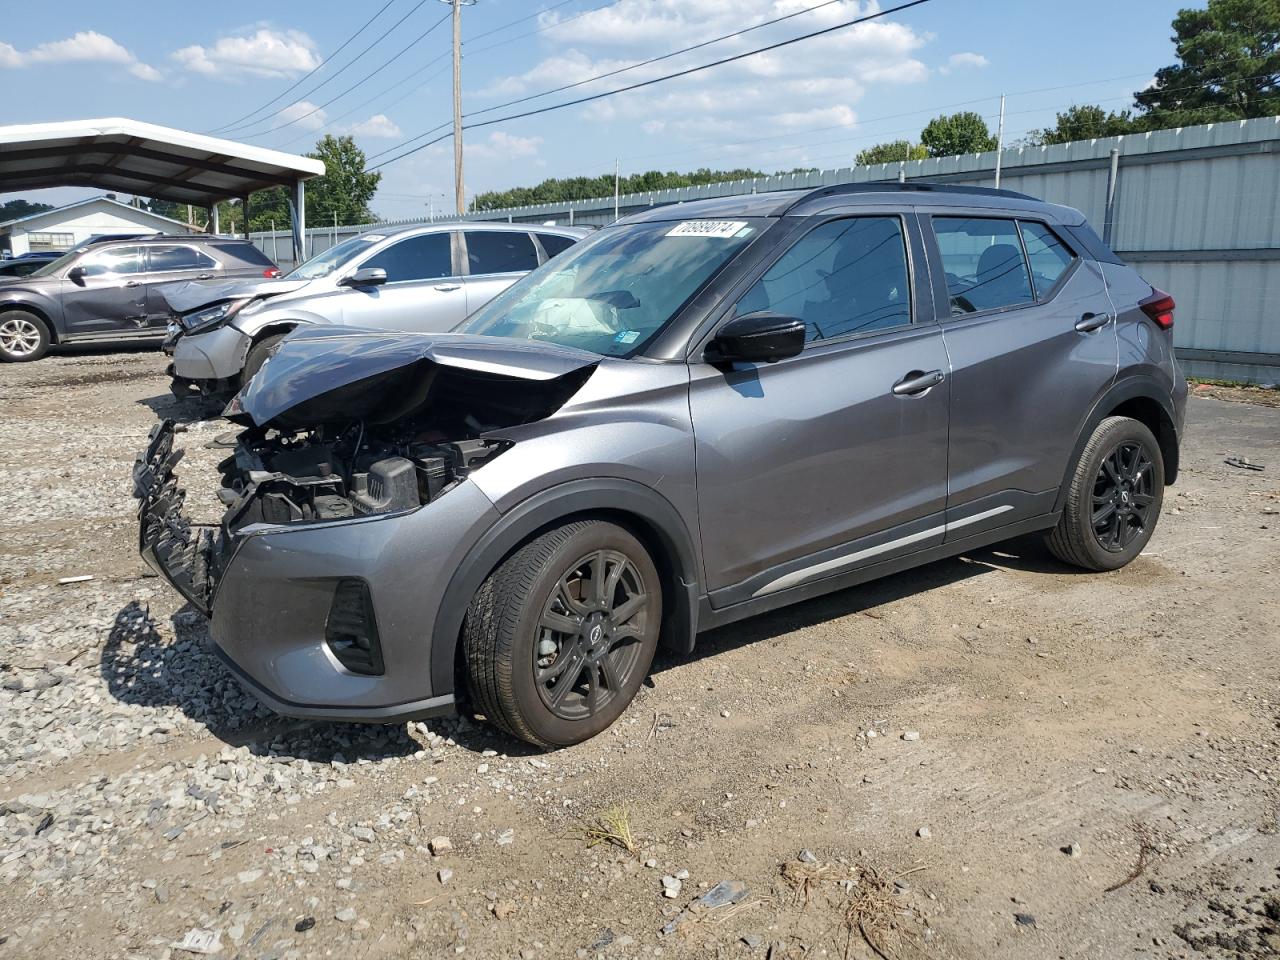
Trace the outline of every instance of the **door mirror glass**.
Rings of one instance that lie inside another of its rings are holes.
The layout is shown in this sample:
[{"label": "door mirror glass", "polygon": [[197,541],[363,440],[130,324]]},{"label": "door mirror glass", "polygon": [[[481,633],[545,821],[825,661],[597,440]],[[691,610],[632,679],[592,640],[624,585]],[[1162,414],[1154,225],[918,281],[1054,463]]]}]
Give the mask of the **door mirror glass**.
[{"label": "door mirror glass", "polygon": [[706,350],[706,359],[710,362],[773,362],[800,354],[804,348],[806,327],[802,320],[767,311],[760,311],[734,318],[723,326]]},{"label": "door mirror glass", "polygon": [[362,267],[341,281],[341,286],[354,287],[363,287],[380,285],[387,282],[387,273],[385,269],[378,267]]},{"label": "door mirror glass", "polygon": [[78,283],[82,282],[87,274],[85,267],[78,265],[71,268],[68,272],[67,277],[72,281]]}]

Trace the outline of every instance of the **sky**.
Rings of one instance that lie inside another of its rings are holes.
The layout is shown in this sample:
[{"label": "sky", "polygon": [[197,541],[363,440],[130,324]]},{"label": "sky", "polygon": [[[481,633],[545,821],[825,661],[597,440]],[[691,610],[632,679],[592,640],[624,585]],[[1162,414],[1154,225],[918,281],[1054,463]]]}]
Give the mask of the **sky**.
[{"label": "sky", "polygon": [[[1055,113],[1076,102],[1123,110],[1159,67],[1174,62],[1170,24],[1178,8],[1195,0],[1077,0],[1069,5],[1021,0],[931,0],[904,11],[701,72],[566,109],[466,131],[466,194],[533,184],[545,178],[647,170],[832,168],[850,165],[858,150],[882,140],[915,139],[929,118],[958,110],[975,110],[996,128],[1001,92],[1006,96],[1006,143],[1053,122]],[[191,0],[63,0],[11,5],[0,29],[1,125],[122,116],[302,154],[324,133],[352,135],[374,165],[398,157],[406,140],[451,121],[450,8],[439,0],[371,0],[363,4],[317,0],[195,2]],[[649,79],[835,25],[897,5],[857,0],[480,0],[462,11],[463,113],[480,122]],[[372,209],[385,219],[414,218],[452,206],[452,143],[448,139],[387,165]],[[799,11],[787,21],[561,93],[496,110],[486,110]],[[102,192],[67,188],[21,194],[28,199],[60,204]]]}]

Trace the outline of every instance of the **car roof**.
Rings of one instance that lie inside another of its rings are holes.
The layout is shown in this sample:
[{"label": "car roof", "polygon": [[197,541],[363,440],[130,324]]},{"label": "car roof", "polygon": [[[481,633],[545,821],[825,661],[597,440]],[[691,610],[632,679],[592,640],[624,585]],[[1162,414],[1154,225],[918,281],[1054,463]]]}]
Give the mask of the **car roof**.
[{"label": "car roof", "polygon": [[621,219],[619,223],[738,217],[770,217],[815,215],[861,203],[882,205],[898,197],[905,206],[933,208],[961,207],[1047,214],[1066,223],[1083,222],[1082,215],[1070,208],[1048,203],[1014,191],[954,184],[917,182],[883,182],[840,184],[805,190],[790,190],[698,200],[660,206]]}]

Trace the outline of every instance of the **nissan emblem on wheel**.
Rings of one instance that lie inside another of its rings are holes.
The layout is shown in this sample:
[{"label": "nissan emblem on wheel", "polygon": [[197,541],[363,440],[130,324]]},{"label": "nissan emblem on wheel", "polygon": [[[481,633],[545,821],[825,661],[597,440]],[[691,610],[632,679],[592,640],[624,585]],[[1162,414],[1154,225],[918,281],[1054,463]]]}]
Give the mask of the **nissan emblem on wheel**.
[{"label": "nissan emblem on wheel", "polygon": [[1176,480],[1187,390],[1171,346],[1175,302],[1116,256],[1076,211],[1008,191],[937,184],[851,184],[660,206],[598,230],[506,288],[450,332],[398,332],[312,323],[282,336],[225,408],[239,432],[220,469],[222,489],[190,492],[226,510],[217,526],[188,521],[175,424],[158,424],[134,468],[142,556],[210,621],[217,649],[231,671],[272,710],[291,716],[386,723],[464,710],[542,748],[574,744],[605,730],[628,709],[660,648],[693,652],[701,631],[1024,534],[1040,531],[1059,560],[1092,572],[1120,569],[1144,550],[1158,521],[1165,487]]}]

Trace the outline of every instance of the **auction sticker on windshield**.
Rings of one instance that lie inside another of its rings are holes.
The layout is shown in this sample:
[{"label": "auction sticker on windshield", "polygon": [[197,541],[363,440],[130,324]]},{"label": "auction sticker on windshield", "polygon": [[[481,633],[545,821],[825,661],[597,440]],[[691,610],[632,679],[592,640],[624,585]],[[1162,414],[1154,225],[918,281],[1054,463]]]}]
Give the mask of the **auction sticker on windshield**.
[{"label": "auction sticker on windshield", "polygon": [[723,221],[698,220],[682,222],[666,233],[666,237],[682,236],[690,236],[720,238],[731,238],[738,234],[748,223],[741,221]]}]

